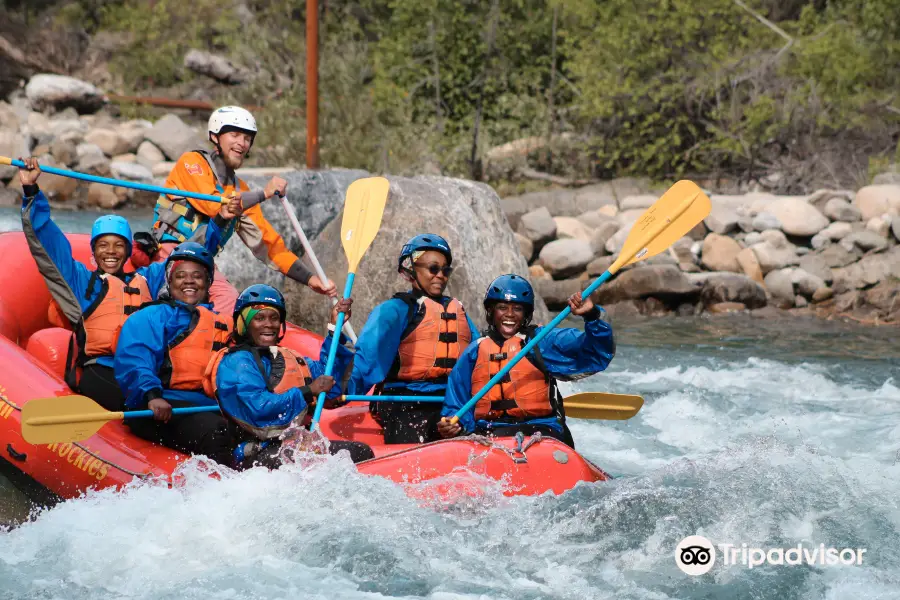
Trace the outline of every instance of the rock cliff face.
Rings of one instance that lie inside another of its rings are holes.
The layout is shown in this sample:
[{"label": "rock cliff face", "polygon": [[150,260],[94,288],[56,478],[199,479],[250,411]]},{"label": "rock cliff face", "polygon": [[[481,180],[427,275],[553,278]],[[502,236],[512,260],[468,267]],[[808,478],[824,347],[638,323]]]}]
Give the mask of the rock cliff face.
[{"label": "rock cliff face", "polygon": [[[401,247],[410,237],[423,232],[437,233],[447,238],[453,250],[455,271],[447,292],[460,299],[480,327],[484,325],[481,304],[484,291],[492,279],[502,273],[528,274],[528,266],[503,212],[497,195],[489,186],[452,178],[419,176],[414,178],[390,177],[391,191],[379,234],[361,262],[354,287],[353,325],[359,333],[372,307],[398,292],[409,288],[397,272],[397,258]],[[326,273],[342,290],[346,280],[347,262],[339,238],[344,195],[351,181],[369,175],[361,171],[332,170],[314,173],[296,172],[287,174],[289,197]],[[241,243],[230,244],[216,262],[238,288],[261,280],[281,285],[283,279],[256,260]],[[292,281],[283,281],[290,317],[294,322],[320,328],[327,318],[329,304],[323,297]],[[267,202],[262,210],[284,237],[292,250],[303,253],[279,203]],[[548,315],[543,302],[539,301],[536,317],[546,322]],[[248,178],[252,187],[263,186],[268,176]]]}]

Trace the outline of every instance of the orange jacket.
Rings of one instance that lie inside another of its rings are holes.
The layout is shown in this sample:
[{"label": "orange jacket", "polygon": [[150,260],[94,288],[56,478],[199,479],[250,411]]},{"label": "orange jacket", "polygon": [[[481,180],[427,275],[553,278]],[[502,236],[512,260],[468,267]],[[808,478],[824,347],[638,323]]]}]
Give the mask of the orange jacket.
[{"label": "orange jacket", "polygon": [[159,378],[166,388],[180,390],[201,390],[204,386],[204,375],[212,354],[225,347],[232,329],[228,321],[220,320],[217,314],[203,306],[193,307],[191,322],[187,329],[168,345],[165,362]]},{"label": "orange jacket", "polygon": [[[270,266],[286,274],[299,258],[286,247],[283,239],[263,216],[261,206],[257,204],[245,210],[240,218],[236,228],[236,233],[251,250],[256,257]],[[165,183],[165,187],[174,188],[206,194],[228,196],[235,191],[232,185],[218,187],[216,176],[206,158],[200,152],[192,151],[184,154],[177,160]],[[187,203],[204,218],[212,218],[216,216],[221,207],[221,203],[187,198]],[[236,178],[239,189],[243,192],[250,191],[245,181]],[[168,200],[173,201],[180,200],[177,196],[169,195]],[[227,234],[223,239],[223,244],[228,238]],[[159,222],[153,226],[159,227]]]},{"label": "orange jacket", "polygon": [[119,332],[127,317],[140,308],[143,303],[152,301],[152,296],[145,278],[137,274],[127,283],[118,277],[101,275],[102,282],[102,290],[95,301],[83,312],[81,320],[76,329],[77,342],[80,349],[80,363],[84,364],[85,358],[114,355]]},{"label": "orange jacket", "polygon": [[398,351],[399,368],[395,368],[396,374],[388,378],[403,381],[415,381],[432,380],[445,377],[449,374],[463,350],[468,346],[472,338],[464,308],[458,300],[449,298],[445,306],[423,295],[419,300],[415,315],[409,322],[415,327],[402,338]]},{"label": "orange jacket", "polygon": [[[547,376],[527,358],[516,363],[503,380],[492,388],[475,406],[475,418],[489,420],[503,418],[526,419],[547,416],[553,413],[550,397],[550,382]],[[478,352],[475,366],[472,372],[472,390],[479,390],[509,362],[525,345],[525,336],[517,335],[504,342],[502,349],[490,336],[478,340]]]}]

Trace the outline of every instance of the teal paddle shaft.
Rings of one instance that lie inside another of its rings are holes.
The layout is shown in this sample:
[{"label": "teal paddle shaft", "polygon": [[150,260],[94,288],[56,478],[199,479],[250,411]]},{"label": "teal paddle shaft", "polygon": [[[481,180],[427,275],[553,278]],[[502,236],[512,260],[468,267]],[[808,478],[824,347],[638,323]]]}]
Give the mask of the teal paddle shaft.
[{"label": "teal paddle shaft", "polygon": [[[172,415],[174,416],[207,412],[219,412],[220,408],[217,406],[200,406],[196,407],[172,408]],[[127,411],[122,413],[124,419],[139,418],[148,418],[153,416],[153,410],[138,410],[136,411]]]},{"label": "teal paddle shaft", "polygon": [[[339,344],[340,332],[343,326],[345,314],[344,312],[339,312],[336,321],[335,328],[335,332],[332,338],[325,370],[325,375],[331,376],[333,371],[337,348]],[[310,431],[317,431],[326,393],[325,391],[319,393],[314,413],[310,427]],[[349,272],[343,295],[345,299],[350,297],[355,276],[355,272]]]},{"label": "teal paddle shaft", "polygon": [[[167,188],[148,184],[98,176],[47,166],[40,166],[41,172],[97,183],[171,195],[178,197],[186,197],[215,202],[221,202],[223,197],[183,190]],[[27,167],[23,161],[16,159],[12,159],[9,164],[21,168]]]},{"label": "teal paddle shaft", "polygon": [[[511,359],[496,375],[463,406],[455,414],[453,418],[457,420],[473,408],[493,386],[500,382],[511,369],[531,351],[548,333],[562,322],[571,312],[570,306],[566,306],[547,326],[541,328],[538,334],[527,343],[518,354]],[[582,298],[589,297],[591,293],[613,275],[607,270],[582,292]]]},{"label": "teal paddle shaft", "polygon": [[341,398],[346,401],[379,402],[432,402],[436,403],[445,401],[443,396],[412,396],[390,395],[343,395]]}]

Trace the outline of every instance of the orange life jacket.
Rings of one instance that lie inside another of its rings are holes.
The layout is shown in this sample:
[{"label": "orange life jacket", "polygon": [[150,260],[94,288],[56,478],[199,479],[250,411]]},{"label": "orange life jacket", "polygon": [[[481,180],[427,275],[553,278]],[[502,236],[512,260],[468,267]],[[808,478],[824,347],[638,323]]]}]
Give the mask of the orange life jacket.
[{"label": "orange life jacket", "polygon": [[134,275],[127,282],[113,275],[100,275],[94,271],[87,288],[89,294],[97,278],[102,280],[102,288],[94,302],[83,311],[81,320],[76,327],[77,341],[81,356],[80,361],[83,365],[89,358],[113,355],[115,351],[119,332],[128,316],[139,309],[143,303],[153,301],[146,279],[140,275]]},{"label": "orange life jacket", "polygon": [[225,347],[229,338],[231,327],[227,321],[220,320],[218,314],[202,306],[191,306],[181,305],[192,311],[192,317],[188,327],[168,344],[164,364],[160,373],[160,378],[164,386],[170,389],[193,390],[200,390],[204,388],[204,375],[214,353]]},{"label": "orange life jacket", "polygon": [[387,379],[403,381],[445,380],[459,357],[471,341],[472,337],[465,311],[461,303],[457,299],[445,298],[441,304],[425,296],[416,297],[408,293],[393,296],[405,301],[410,307],[410,315],[407,326],[402,335],[397,357]]},{"label": "orange life jacket", "polygon": [[217,390],[216,378],[219,365],[226,354],[238,351],[250,351],[262,375],[266,380],[267,389],[271,392],[278,394],[284,393],[290,389],[308,385],[313,382],[312,374],[304,358],[289,348],[277,346],[278,357],[273,358],[268,378],[257,348],[245,345],[220,349],[210,361],[205,371],[203,385],[203,389],[208,396],[215,398]]},{"label": "orange life jacket", "polygon": [[[509,419],[513,420],[546,417],[555,412],[551,395],[554,387],[550,377],[527,357],[515,364],[505,377],[497,384],[475,405],[475,418],[484,420]],[[478,339],[478,352],[471,379],[472,383],[472,390],[479,390],[507,364],[525,345],[526,337],[520,333],[504,342],[502,347],[489,337]]]}]

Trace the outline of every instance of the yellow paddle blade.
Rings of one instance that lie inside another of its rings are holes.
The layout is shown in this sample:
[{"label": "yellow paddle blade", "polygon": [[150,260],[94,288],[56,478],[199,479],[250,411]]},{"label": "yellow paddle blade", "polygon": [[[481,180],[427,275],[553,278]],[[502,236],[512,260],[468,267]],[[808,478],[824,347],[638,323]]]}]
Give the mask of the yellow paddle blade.
[{"label": "yellow paddle blade", "polygon": [[640,395],[629,395],[595,392],[586,392],[572,395],[564,398],[563,403],[566,417],[596,420],[624,420],[629,419],[637,414],[643,406],[644,400]]},{"label": "yellow paddle blade", "polygon": [[389,191],[389,183],[387,179],[382,177],[371,177],[354,181],[347,190],[343,214],[341,233],[342,242],[349,264],[348,272],[355,273],[360,260],[375,238],[380,226]]},{"label": "yellow paddle blade", "polygon": [[688,180],[681,180],[676,183],[655,203],[642,215],[632,228],[617,259],[608,270],[613,274],[622,267],[656,255],[665,250],[676,241],[685,235],[711,212],[711,200],[696,184]]},{"label": "yellow paddle blade", "polygon": [[123,419],[123,413],[108,411],[89,398],[80,395],[34,399],[24,404],[21,416],[21,430],[23,439],[32,445],[82,441],[92,436],[109,420]]}]

